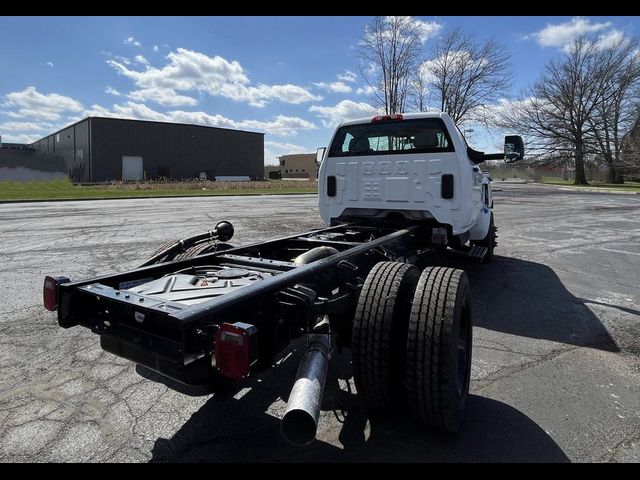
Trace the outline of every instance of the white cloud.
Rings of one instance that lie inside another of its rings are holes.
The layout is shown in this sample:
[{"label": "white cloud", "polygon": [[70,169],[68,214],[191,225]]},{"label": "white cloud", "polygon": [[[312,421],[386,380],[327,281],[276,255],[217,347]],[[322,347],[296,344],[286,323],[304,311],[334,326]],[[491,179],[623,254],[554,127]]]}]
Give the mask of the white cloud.
[{"label": "white cloud", "polygon": [[301,130],[309,130],[317,128],[315,124],[302,118],[282,115],[278,115],[269,121],[247,120],[236,122],[236,128],[262,131],[277,136],[292,136],[297,134]]},{"label": "white cloud", "polygon": [[81,112],[84,106],[78,101],[70,97],[54,93],[48,94],[43,94],[38,92],[35,87],[30,86],[22,91],[12,92],[6,95],[4,106],[15,109],[5,113],[9,116],[15,118],[27,118],[48,121],[52,121],[60,119],[62,114],[69,112]]},{"label": "white cloud", "polygon": [[365,75],[368,77],[372,77],[377,74],[378,70],[378,66],[374,63],[370,62],[368,66],[364,69]]},{"label": "white cloud", "polygon": [[139,54],[134,57],[134,61],[139,64],[146,66],[150,65],[146,58],[142,55]]},{"label": "white cloud", "polygon": [[360,87],[356,90],[356,94],[361,95],[371,95],[374,93],[374,89],[372,86],[368,85],[367,86],[361,87]]},{"label": "white cloud", "polygon": [[33,121],[9,121],[0,123],[0,133],[4,142],[24,143],[29,144],[60,128],[60,125],[35,120]]},{"label": "white cloud", "polygon": [[485,105],[477,110],[471,120],[471,122],[482,123],[486,124],[487,123],[496,125],[500,124],[500,120],[513,115],[525,108],[530,108],[534,102],[541,107],[544,103],[539,99],[535,97],[526,97],[519,99],[512,99],[502,98],[497,101],[497,103]]},{"label": "white cloud", "polygon": [[50,61],[48,61],[47,63],[46,61],[46,66],[48,66],[52,68],[54,68],[54,63]]},{"label": "white cloud", "polygon": [[131,60],[129,58],[122,56],[115,56],[114,59],[123,64],[128,66],[132,64]]},{"label": "white cloud", "polygon": [[541,30],[525,37],[529,38],[533,37],[541,46],[548,47],[556,47],[568,51],[575,40],[588,35],[596,33],[611,27],[611,22],[592,23],[590,19],[582,17],[575,17],[569,21],[558,24],[548,24]]},{"label": "white cloud", "polygon": [[621,31],[616,29],[612,29],[612,30],[603,34],[599,35],[597,41],[595,42],[596,48],[603,49],[610,48],[617,45],[625,39],[625,34]]},{"label": "white cloud", "polygon": [[161,86],[185,90],[196,89],[205,90],[212,85],[218,86],[224,82],[248,84],[249,80],[240,64],[235,61],[230,62],[220,56],[210,57],[201,53],[179,48],[174,52],[170,52],[167,57],[169,63],[161,69],[153,67],[145,71],[137,71],[126,68],[118,61],[111,59],[106,62],[113,67],[121,74],[132,79],[138,86],[145,87]]},{"label": "white cloud", "polygon": [[487,59],[476,60],[472,59],[469,51],[461,50],[454,51],[451,51],[438,57],[422,62],[418,68],[426,87],[438,80],[432,72],[432,70],[439,71],[443,65],[451,65],[454,70],[465,71],[470,66],[482,66],[487,64]]},{"label": "white cloud", "polygon": [[3,134],[2,137],[3,142],[13,143],[30,144],[38,140],[43,137],[43,134],[28,134],[26,133],[14,134],[8,133],[10,134]]},{"label": "white cloud", "polygon": [[76,121],[82,118],[89,116],[120,118],[159,121],[172,121],[170,117],[164,113],[158,112],[142,104],[129,101],[124,104],[114,104],[111,110],[100,105],[95,104],[81,115],[76,118],[71,119],[71,121]]},{"label": "white cloud", "polygon": [[200,111],[189,111],[175,110],[164,113],[156,111],[145,105],[128,100],[125,104],[114,104],[111,109],[96,104],[76,119],[93,116],[147,120],[182,123],[186,123],[202,125],[262,132],[277,136],[290,136],[295,135],[301,130],[309,130],[317,128],[315,124],[303,118],[278,115],[269,120],[245,120],[237,121],[218,114],[213,115]]},{"label": "white cloud", "polygon": [[242,66],[236,61],[229,61],[219,56],[211,57],[199,52],[179,48],[167,55],[168,63],[162,68],[147,66],[144,71],[131,69],[125,63],[112,58],[106,62],[118,71],[118,73],[131,79],[139,89],[160,88],[167,88],[179,91],[193,91],[205,92],[214,96],[218,95],[238,101],[246,102],[253,106],[264,107],[268,101],[277,100],[287,103],[296,104],[322,99],[301,87],[289,84],[281,85],[252,85]]},{"label": "white cloud", "polygon": [[[229,92],[233,92],[238,95],[231,94],[229,98],[239,101],[248,101],[250,105],[258,107],[264,107],[268,101],[275,100],[291,104],[299,104],[314,101],[323,100],[322,96],[313,95],[307,90],[302,87],[290,84],[278,85],[269,85],[261,84],[256,87],[250,87],[240,86],[239,90],[230,89]],[[222,92],[226,91],[223,85]]]},{"label": "white cloud", "polygon": [[121,93],[117,90],[114,88],[110,86],[107,86],[105,92],[105,93],[110,94],[116,96],[121,96]]},{"label": "white cloud", "polygon": [[268,147],[281,153],[282,154],[288,154],[307,153],[309,149],[303,146],[289,143],[278,142],[274,141],[264,141],[265,147]]},{"label": "white cloud", "polygon": [[141,42],[140,42],[134,38],[136,37],[130,36],[132,37],[129,37],[123,42],[128,45],[133,45],[137,47],[142,47]]},{"label": "white cloud", "polygon": [[340,81],[351,82],[355,82],[357,78],[357,75],[353,72],[349,70],[345,70],[342,74],[338,74],[337,77]]},{"label": "white cloud", "polygon": [[[442,29],[443,25],[435,21],[424,21],[411,16],[388,16],[384,18],[388,22],[396,20],[402,23],[400,24],[410,29],[416,31],[420,38],[420,42],[424,43],[429,39],[437,35]],[[370,35],[370,30],[368,26],[365,29],[365,35]],[[392,32],[388,31],[384,33],[388,36],[390,36]]]},{"label": "white cloud", "polygon": [[515,108],[517,108],[531,104],[537,98],[533,97],[527,97],[523,99],[511,99],[503,98],[499,99],[496,104],[487,105],[485,108],[489,109],[493,111],[497,114],[504,114],[509,113]]},{"label": "white cloud", "polygon": [[33,122],[16,122],[9,121],[0,124],[0,131],[21,132],[28,132],[32,131],[39,132],[47,129],[52,127],[52,125],[47,123]]},{"label": "white cloud", "polygon": [[338,81],[334,82],[327,83],[323,82],[314,82],[314,85],[324,90],[335,93],[348,93],[352,91],[352,87],[348,85],[342,81]]},{"label": "white cloud", "polygon": [[334,127],[343,121],[355,119],[372,115],[375,113],[375,109],[367,103],[363,102],[356,102],[349,100],[344,100],[333,106],[310,106],[309,111],[317,114],[325,127]]},{"label": "white cloud", "polygon": [[19,119],[32,118],[36,120],[47,121],[55,121],[61,118],[61,115],[57,113],[44,110],[34,110],[22,108],[17,111],[3,111],[2,113],[9,117]]},{"label": "white cloud", "polygon": [[425,21],[412,17],[408,16],[403,18],[408,22],[408,24],[415,28],[420,36],[422,43],[424,43],[430,38],[434,37],[440,32],[442,28],[442,24],[435,21]]},{"label": "white cloud", "polygon": [[198,104],[197,100],[191,97],[178,94],[176,91],[170,88],[154,87],[132,91],[127,96],[133,100],[141,102],[152,101],[164,106],[194,106]]},{"label": "white cloud", "polygon": [[159,49],[158,45],[154,45],[153,47],[153,51],[156,52],[160,51],[159,50]]}]

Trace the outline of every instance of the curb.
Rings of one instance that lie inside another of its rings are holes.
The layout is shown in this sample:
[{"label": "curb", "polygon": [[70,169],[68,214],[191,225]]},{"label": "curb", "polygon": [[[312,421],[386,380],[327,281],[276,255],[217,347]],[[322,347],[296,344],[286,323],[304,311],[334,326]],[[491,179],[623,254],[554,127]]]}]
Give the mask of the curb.
[{"label": "curb", "polygon": [[81,198],[62,198],[40,199],[26,199],[22,200],[18,199],[0,200],[0,204],[27,203],[62,202],[81,201],[112,200],[150,199],[185,198],[199,198],[222,197],[266,196],[271,196],[280,195],[285,196],[308,195],[317,195],[317,192],[301,192],[279,193],[257,193],[231,194],[188,195],[166,195],[144,196],[103,197]]},{"label": "curb", "polygon": [[622,191],[613,187],[614,188],[592,187],[581,187],[566,185],[551,184],[531,182],[530,184],[538,186],[553,187],[559,190],[566,191],[593,193],[607,193],[614,194],[633,195],[640,194],[640,192],[628,191]]},{"label": "curb", "polygon": [[606,193],[611,194],[632,195],[636,195],[640,194],[640,192],[626,191],[621,191],[614,188],[580,187],[572,187],[558,186],[558,189],[564,191],[583,192]]}]

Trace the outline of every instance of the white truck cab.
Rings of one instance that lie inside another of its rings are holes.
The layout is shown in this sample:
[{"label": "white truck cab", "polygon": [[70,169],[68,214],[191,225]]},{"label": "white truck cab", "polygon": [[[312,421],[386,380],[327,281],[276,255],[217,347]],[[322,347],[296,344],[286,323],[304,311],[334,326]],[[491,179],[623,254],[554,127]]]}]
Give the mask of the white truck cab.
[{"label": "white truck cab", "polygon": [[471,149],[451,117],[445,113],[421,113],[386,115],[345,122],[336,128],[328,148],[318,152],[322,155],[319,173],[319,211],[326,224],[335,224],[344,221],[365,220],[374,222],[378,219],[403,217],[409,221],[427,221],[447,228],[448,235],[474,241],[486,239],[492,224],[492,201],[489,180],[478,165],[486,160],[508,157],[509,162],[521,159],[524,153],[521,138],[514,136],[506,137],[505,154],[486,154]]}]

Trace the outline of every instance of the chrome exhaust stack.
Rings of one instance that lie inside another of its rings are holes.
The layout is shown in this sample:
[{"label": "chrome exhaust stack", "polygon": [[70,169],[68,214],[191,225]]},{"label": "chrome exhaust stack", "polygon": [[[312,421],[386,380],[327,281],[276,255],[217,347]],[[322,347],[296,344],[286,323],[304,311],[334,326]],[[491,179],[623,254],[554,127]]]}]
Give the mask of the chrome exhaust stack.
[{"label": "chrome exhaust stack", "polygon": [[286,411],[281,422],[282,433],[289,442],[297,446],[304,446],[310,444],[316,436],[320,411],[331,351],[331,334],[318,334],[308,335],[308,346],[298,369],[296,380],[290,394]]}]

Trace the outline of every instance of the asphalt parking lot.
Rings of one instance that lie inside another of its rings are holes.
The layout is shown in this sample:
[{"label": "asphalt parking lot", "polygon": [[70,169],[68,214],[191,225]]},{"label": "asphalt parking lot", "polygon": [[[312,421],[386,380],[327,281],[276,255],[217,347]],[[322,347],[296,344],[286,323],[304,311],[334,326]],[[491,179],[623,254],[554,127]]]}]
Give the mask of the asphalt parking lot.
[{"label": "asphalt parking lot", "polygon": [[640,461],[640,195],[577,193],[527,185],[505,185],[494,195],[499,247],[493,264],[455,263],[469,272],[474,296],[475,321],[471,401],[462,434],[455,436],[429,431],[401,418],[368,419],[355,394],[347,352],[338,355],[327,384],[318,440],[306,448],[291,448],[280,436],[279,425],[301,353],[294,349],[275,368],[234,386],[230,392],[215,396],[201,389],[176,389],[153,373],[101,351],[97,337],[81,328],[61,330],[54,315],[41,308],[42,276],[63,273],[75,280],[133,268],[162,242],[209,229],[217,220],[228,219],[236,226],[235,245],[302,232],[322,225],[316,209],[317,196],[222,197],[4,204],[0,206],[0,461],[157,461],[621,461]]}]

